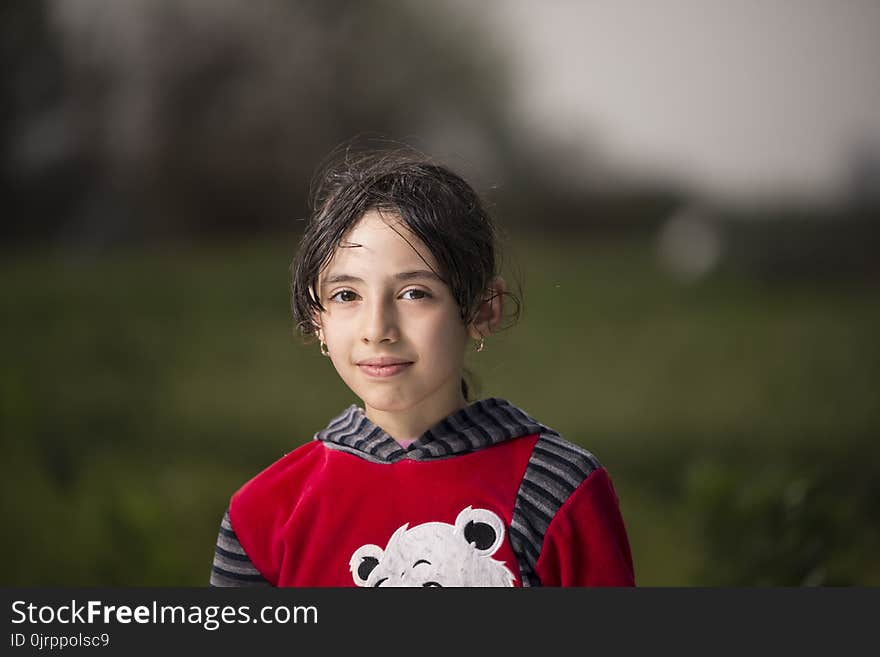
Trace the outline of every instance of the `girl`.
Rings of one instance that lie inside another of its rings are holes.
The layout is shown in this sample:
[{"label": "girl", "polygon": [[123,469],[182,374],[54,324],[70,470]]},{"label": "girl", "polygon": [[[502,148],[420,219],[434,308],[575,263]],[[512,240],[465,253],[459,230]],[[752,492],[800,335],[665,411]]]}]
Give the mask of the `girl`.
[{"label": "girl", "polygon": [[496,270],[495,230],[473,189],[454,172],[410,152],[371,152],[355,155],[348,151],[325,170],[313,194],[313,213],[292,268],[292,311],[304,333],[317,335],[320,350],[363,404],[346,409],[310,440],[258,474],[234,494],[221,524],[210,583],[215,586],[539,586],[635,585],[631,554],[618,502],[607,472],[589,452],[567,441],[508,401],[494,397],[470,403],[462,375],[466,349],[482,350],[486,339],[502,322],[507,287]]}]

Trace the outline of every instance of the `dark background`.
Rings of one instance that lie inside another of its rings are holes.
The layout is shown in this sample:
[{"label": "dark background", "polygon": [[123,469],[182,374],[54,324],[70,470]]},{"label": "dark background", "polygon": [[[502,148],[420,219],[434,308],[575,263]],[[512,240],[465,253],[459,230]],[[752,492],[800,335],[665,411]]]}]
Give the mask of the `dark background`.
[{"label": "dark background", "polygon": [[0,550],[0,582],[5,585],[200,585],[207,582],[217,529],[230,493],[259,470],[305,441],[354,398],[313,345],[296,336],[289,312],[288,269],[308,210],[306,196],[313,171],[332,148],[353,137],[404,142],[440,158],[473,182],[504,230],[507,278],[523,285],[523,315],[518,325],[487,341],[485,352],[468,357],[478,396],[504,396],[596,454],[612,473],[630,534],[640,585],[875,585],[880,583],[880,369],[877,231],[880,170],[867,149],[846,198],[831,205],[777,200],[744,208],[661,178],[607,176],[574,162],[564,144],[532,137],[510,108],[519,83],[507,44],[445,2],[50,2],[11,0],[0,8],[0,200],[2,204],[0,428],[3,541]]}]

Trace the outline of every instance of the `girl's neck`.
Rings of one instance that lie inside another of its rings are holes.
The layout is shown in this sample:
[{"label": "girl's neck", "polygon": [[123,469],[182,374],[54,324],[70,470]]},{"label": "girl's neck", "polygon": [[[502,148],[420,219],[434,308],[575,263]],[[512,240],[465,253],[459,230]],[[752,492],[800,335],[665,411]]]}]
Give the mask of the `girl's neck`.
[{"label": "girl's neck", "polygon": [[459,389],[458,394],[447,400],[428,400],[404,411],[388,411],[378,410],[365,405],[365,413],[368,419],[405,447],[423,435],[428,429],[453,413],[467,406],[467,402]]}]

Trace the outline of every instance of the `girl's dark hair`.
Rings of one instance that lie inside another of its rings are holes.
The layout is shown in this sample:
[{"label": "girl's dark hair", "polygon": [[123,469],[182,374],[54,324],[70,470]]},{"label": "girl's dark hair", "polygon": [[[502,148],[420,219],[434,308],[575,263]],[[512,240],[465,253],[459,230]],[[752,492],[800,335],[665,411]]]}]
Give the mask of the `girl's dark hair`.
[{"label": "girl's dark hair", "polygon": [[[324,311],[317,286],[320,273],[329,262],[343,237],[365,213],[371,210],[387,211],[399,217],[404,225],[425,244],[435,259],[439,270],[434,272],[447,284],[461,312],[462,321],[469,325],[483,300],[499,291],[489,289],[491,279],[499,273],[499,264],[496,252],[498,237],[494,224],[473,188],[458,175],[424,155],[408,148],[357,149],[349,145],[334,151],[313,179],[310,196],[310,218],[292,266],[291,298],[294,319],[304,335],[316,332],[313,315]],[[511,292],[502,292],[514,302],[509,325],[517,320],[520,308],[519,298]]]},{"label": "girl's dark hair", "polygon": [[[488,289],[492,279],[498,272],[496,228],[477,195],[468,183],[447,168],[414,151],[407,149],[354,151],[349,147],[331,158],[318,172],[313,182],[310,196],[311,216],[292,266],[291,296],[293,317],[304,334],[315,333],[314,314],[324,311],[317,285],[320,273],[329,262],[343,237],[365,213],[371,210],[387,211],[399,217],[405,226],[424,243],[436,260],[439,270],[435,272],[448,286],[461,311],[462,322],[469,324],[486,295],[499,293]],[[518,316],[519,298],[508,292],[515,304],[513,320]]]}]

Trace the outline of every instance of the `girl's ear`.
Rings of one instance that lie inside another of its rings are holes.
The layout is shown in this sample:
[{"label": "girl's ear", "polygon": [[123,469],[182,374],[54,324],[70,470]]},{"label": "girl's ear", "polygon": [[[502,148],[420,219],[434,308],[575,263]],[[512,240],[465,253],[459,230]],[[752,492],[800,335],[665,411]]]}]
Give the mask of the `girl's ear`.
[{"label": "girl's ear", "polygon": [[499,276],[490,281],[482,302],[478,308],[473,320],[468,327],[468,332],[471,338],[479,340],[488,336],[497,329],[501,322],[503,315],[504,296],[506,289],[506,284],[503,278]]},{"label": "girl's ear", "polygon": [[320,315],[317,313],[313,313],[312,318],[312,323],[315,329],[315,335],[318,337],[319,341],[324,342],[323,333],[322,327],[320,321]]}]

